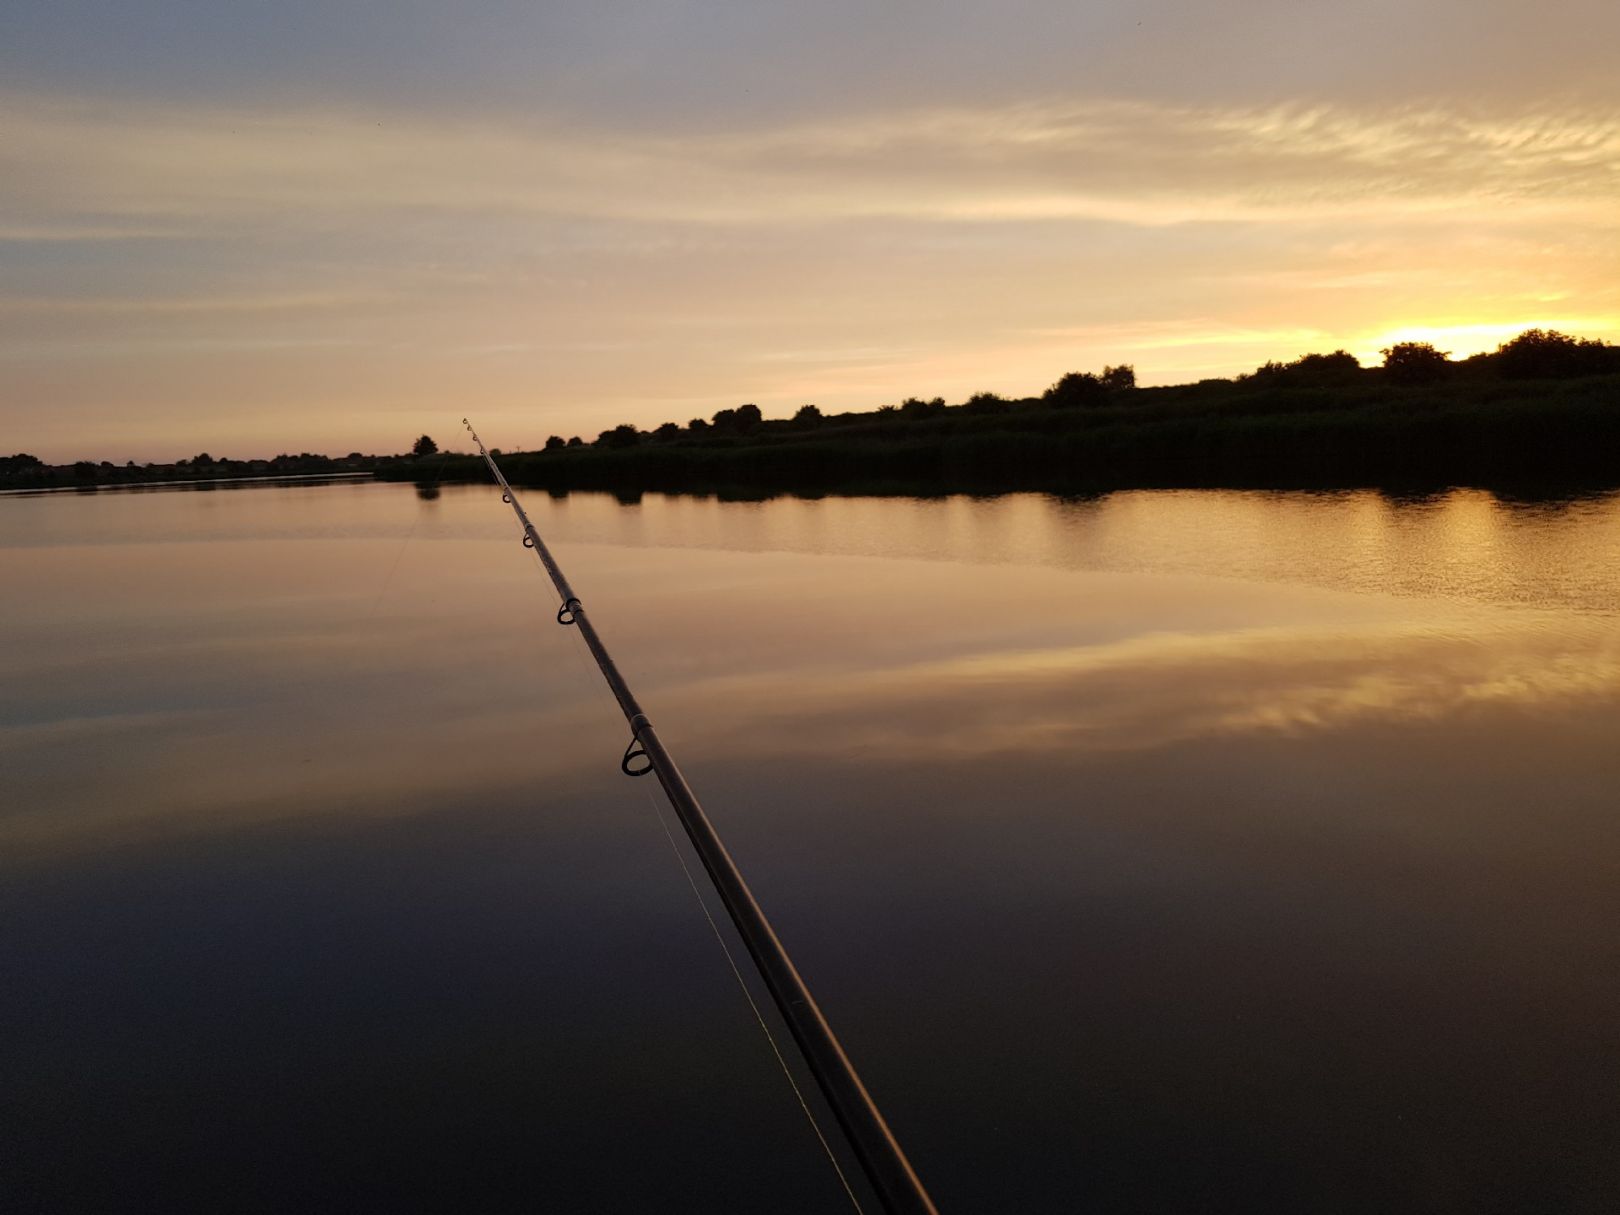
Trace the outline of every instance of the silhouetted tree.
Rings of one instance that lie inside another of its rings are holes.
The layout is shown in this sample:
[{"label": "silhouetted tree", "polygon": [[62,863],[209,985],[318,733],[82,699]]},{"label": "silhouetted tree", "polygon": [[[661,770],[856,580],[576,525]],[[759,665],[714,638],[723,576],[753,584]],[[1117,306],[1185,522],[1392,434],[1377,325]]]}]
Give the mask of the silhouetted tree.
[{"label": "silhouetted tree", "polygon": [[762,422],[762,414],[758,407],[752,404],[745,404],[734,409],[723,409],[716,412],[712,419],[712,428],[718,432],[746,434],[755,429]]},{"label": "silhouetted tree", "polygon": [[1528,330],[1502,345],[1490,360],[1500,375],[1510,379],[1559,378],[1620,372],[1620,348],[1595,339],[1577,339],[1557,331],[1536,328]]},{"label": "silhouetted tree", "polygon": [[546,439],[543,450],[550,451],[562,450],[566,445],[565,441],[561,436],[555,435],[551,435]]},{"label": "silhouetted tree", "polygon": [[609,430],[601,432],[596,442],[597,446],[616,449],[634,446],[641,442],[641,434],[633,424],[621,424]]},{"label": "silhouetted tree", "polygon": [[1499,347],[1494,360],[1498,372],[1506,378],[1515,379],[1562,377],[1573,374],[1578,362],[1578,344],[1575,338],[1557,331],[1533,328],[1522,333]]},{"label": "silhouetted tree", "polygon": [[805,404],[795,412],[792,421],[795,426],[801,429],[812,429],[820,425],[823,420],[823,414],[815,404]]},{"label": "silhouetted tree", "polygon": [[1327,354],[1306,354],[1289,366],[1290,370],[1299,376],[1319,382],[1343,381],[1352,377],[1362,369],[1358,358],[1345,350],[1340,349]]},{"label": "silhouetted tree", "polygon": [[569,438],[567,446],[571,448],[581,447],[584,445],[581,437],[576,435]]},{"label": "silhouetted tree", "polygon": [[681,435],[682,429],[679,424],[672,422],[666,422],[657,427],[653,433],[654,439],[662,443],[672,442]]},{"label": "silhouetted tree", "polygon": [[945,399],[937,397],[931,400],[925,401],[919,398],[912,397],[904,400],[900,405],[900,413],[908,419],[915,420],[933,416],[944,411],[946,407]]},{"label": "silhouetted tree", "polygon": [[690,433],[695,434],[702,434],[710,429],[710,423],[702,418],[694,418],[689,421],[687,428]]},{"label": "silhouetted tree", "polygon": [[1064,375],[1043,393],[1043,401],[1055,408],[1084,407],[1108,403],[1108,392],[1101,379],[1093,373],[1070,372]]},{"label": "silhouetted tree", "polygon": [[1123,364],[1118,366],[1106,366],[1099,378],[1103,387],[1112,390],[1127,390],[1136,388],[1136,377],[1133,365]]},{"label": "silhouetted tree", "polygon": [[1431,383],[1443,378],[1450,367],[1449,353],[1438,350],[1431,343],[1414,341],[1397,343],[1382,350],[1384,376],[1392,383],[1409,385]]},{"label": "silhouetted tree", "polygon": [[1287,364],[1269,361],[1256,370],[1248,380],[1262,386],[1285,383],[1318,387],[1343,385],[1351,381],[1361,370],[1361,364],[1354,355],[1341,349],[1327,354],[1315,353],[1306,354]]},{"label": "silhouetted tree", "polygon": [[430,436],[423,434],[413,443],[412,454],[418,457],[430,456],[437,453],[439,449],[437,444]]}]

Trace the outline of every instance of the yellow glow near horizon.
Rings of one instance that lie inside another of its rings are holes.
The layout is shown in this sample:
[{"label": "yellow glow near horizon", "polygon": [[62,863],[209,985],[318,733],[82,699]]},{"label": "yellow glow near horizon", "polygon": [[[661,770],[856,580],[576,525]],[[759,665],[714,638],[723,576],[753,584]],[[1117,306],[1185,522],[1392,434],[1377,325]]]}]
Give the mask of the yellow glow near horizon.
[{"label": "yellow glow near horizon", "polygon": [[630,423],[647,429],[751,401],[778,418],[811,401],[830,414],[925,398],[1037,394],[1064,373],[1132,363],[1143,386],[1196,382],[1343,347],[1374,367],[1389,344],[1424,340],[1463,359],[1535,326],[1620,341],[1620,247],[1613,170],[1620,161],[1620,106],[1261,105],[1070,97],[1020,103],[873,104],[835,120],[783,114],[710,129],[637,124],[585,131],[555,115],[267,103],[97,105],[91,97],[0,93],[9,139],[0,154],[0,254],[16,259],[0,295],[0,417],[13,447],[50,459],[169,460],[196,452],[392,451],[475,410],[511,448]]},{"label": "yellow glow near horizon", "polygon": [[1489,322],[1406,325],[1388,330],[1366,339],[1353,351],[1366,363],[1381,363],[1381,351],[1395,344],[1405,342],[1426,342],[1448,353],[1455,361],[1494,351],[1504,343],[1529,329],[1555,330],[1583,338],[1602,338],[1620,331],[1620,319],[1605,317],[1541,318],[1503,322]]}]

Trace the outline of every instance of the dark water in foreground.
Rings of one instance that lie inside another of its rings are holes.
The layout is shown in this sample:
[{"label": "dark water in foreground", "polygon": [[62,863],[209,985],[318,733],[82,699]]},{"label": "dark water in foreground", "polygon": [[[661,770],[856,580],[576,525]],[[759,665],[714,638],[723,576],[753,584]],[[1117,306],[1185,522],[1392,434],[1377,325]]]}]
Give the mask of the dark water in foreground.
[{"label": "dark water in foreground", "polygon": [[[525,497],[945,1211],[1608,1212],[1620,1199],[1620,498],[1514,506],[1471,492],[1400,504],[1369,494],[1128,493],[1084,503],[1041,498],[721,502]],[[345,485],[0,500],[0,788],[0,1210],[846,1211],[848,1207],[687,889],[644,786],[618,775],[624,728],[491,490]]]}]

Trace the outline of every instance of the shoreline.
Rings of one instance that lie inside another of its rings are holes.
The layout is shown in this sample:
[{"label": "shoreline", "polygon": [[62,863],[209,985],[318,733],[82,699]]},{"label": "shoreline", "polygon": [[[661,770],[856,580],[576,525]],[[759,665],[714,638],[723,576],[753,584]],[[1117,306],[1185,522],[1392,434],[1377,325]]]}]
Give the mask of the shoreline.
[{"label": "shoreline", "polygon": [[112,481],[11,488],[0,489],[0,497],[21,497],[53,494],[181,488],[243,484],[263,484],[377,479],[374,471],[245,476],[191,479],[166,479],[138,482]]}]

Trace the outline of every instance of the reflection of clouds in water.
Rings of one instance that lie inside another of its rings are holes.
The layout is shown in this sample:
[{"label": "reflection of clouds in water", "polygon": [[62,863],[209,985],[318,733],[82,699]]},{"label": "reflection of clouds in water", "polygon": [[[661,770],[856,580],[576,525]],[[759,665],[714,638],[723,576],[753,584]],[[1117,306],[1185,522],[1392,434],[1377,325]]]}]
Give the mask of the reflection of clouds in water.
[{"label": "reflection of clouds in water", "polygon": [[[69,714],[0,727],[0,758],[12,793],[0,818],[0,847],[14,855],[33,849],[97,847],[156,832],[239,829],[254,823],[323,816],[387,816],[428,811],[470,791],[517,791],[566,814],[557,783],[577,778],[585,755],[606,775],[617,765],[608,707],[601,698],[583,695],[583,675],[530,686],[522,708],[502,708],[494,664],[474,666],[490,677],[468,681],[455,653],[442,652],[389,681],[374,670],[348,681],[316,672],[323,645],[297,655],[273,640],[240,646],[210,641],[205,647],[218,667],[176,677],[164,693],[188,707],[138,709],[93,715]],[[266,665],[279,657],[285,661],[278,681]]]},{"label": "reflection of clouds in water", "polygon": [[779,673],[689,686],[681,710],[709,719],[720,736],[744,735],[750,746],[766,750],[868,751],[940,757],[1010,751],[1112,751],[1148,749],[1198,737],[1333,730],[1365,721],[1431,721],[1484,708],[1532,709],[1614,698],[1620,691],[1620,632],[1606,625],[1548,633],[1543,620],[1523,625],[1504,620],[1452,635],[1407,625],[1376,626],[1365,630],[1258,630],[1210,635],[1160,634],[1084,648],[989,653],[848,674],[794,676],[791,694],[772,698],[762,685],[782,683]]},{"label": "reflection of clouds in water", "polygon": [[[1324,733],[1364,724],[1434,721],[1491,708],[1531,710],[1613,700],[1620,691],[1620,631],[1606,621],[1495,615],[1459,616],[1445,629],[1399,621],[1191,633],[1161,632],[1077,647],[1011,648],[843,671],[804,669],[801,651],[771,669],[659,687],[648,708],[678,755],[708,760],[720,752],[751,759],[787,754],[824,766],[856,758],[969,762],[1000,754],[1071,756],[1153,750],[1201,738]],[[0,730],[0,751],[22,796],[0,823],[9,849],[73,847],[156,830],[195,830],[315,815],[415,814],[471,789],[515,789],[566,816],[565,787],[612,779],[620,725],[589,671],[559,655],[564,671],[485,701],[497,654],[474,644],[471,681],[458,653],[423,655],[404,682],[356,675],[339,695],[313,669],[338,647],[318,644],[296,657],[278,637],[240,647],[225,666],[233,678],[280,660],[293,684],[266,682],[234,704],[64,717]],[[189,688],[208,699],[205,670]],[[221,661],[233,647],[210,643]]]}]

